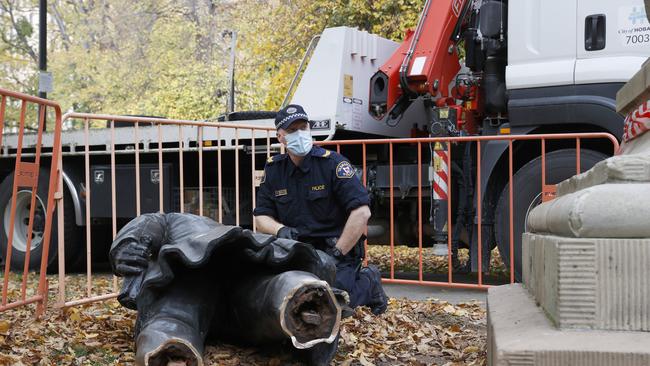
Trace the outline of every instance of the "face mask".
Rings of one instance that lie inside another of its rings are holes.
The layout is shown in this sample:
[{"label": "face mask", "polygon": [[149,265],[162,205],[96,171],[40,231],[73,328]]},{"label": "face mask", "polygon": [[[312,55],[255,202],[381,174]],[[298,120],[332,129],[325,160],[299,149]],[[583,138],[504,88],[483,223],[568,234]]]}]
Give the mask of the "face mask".
[{"label": "face mask", "polygon": [[285,136],[287,145],[287,149],[294,154],[298,156],[303,156],[307,155],[310,151],[313,144],[311,135],[309,130],[298,130]]}]

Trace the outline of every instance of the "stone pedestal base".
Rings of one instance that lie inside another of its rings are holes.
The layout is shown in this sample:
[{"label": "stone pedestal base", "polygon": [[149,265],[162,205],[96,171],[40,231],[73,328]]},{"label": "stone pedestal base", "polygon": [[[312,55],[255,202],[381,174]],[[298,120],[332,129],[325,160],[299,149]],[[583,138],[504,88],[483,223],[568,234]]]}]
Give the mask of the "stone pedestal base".
[{"label": "stone pedestal base", "polygon": [[525,233],[523,239],[523,255],[522,268],[524,285],[553,322],[561,329],[573,328],[615,330],[650,331],[650,239],[610,239],[588,238],[567,238],[549,235]]},{"label": "stone pedestal base", "polygon": [[[629,183],[650,182],[650,147],[645,153],[626,155],[620,155],[611,157],[598,163],[589,170],[581,174],[572,177],[558,184],[556,193],[557,197],[567,195],[596,185],[616,183]],[[646,135],[638,138],[640,139]]]},{"label": "stone pedestal base", "polygon": [[488,293],[488,365],[497,366],[558,366],[562,365],[573,366],[645,366],[650,365],[650,333],[644,332],[594,331],[557,330],[544,314],[541,308],[536,305],[532,297],[520,283],[491,288]]}]

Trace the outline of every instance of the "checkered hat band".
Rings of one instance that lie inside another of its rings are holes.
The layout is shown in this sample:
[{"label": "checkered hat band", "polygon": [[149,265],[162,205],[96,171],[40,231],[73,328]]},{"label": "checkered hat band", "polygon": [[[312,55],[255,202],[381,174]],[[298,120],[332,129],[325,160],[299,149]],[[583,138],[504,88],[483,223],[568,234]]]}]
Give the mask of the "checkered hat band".
[{"label": "checkered hat band", "polygon": [[305,119],[308,119],[308,116],[304,113],[296,113],[288,116],[281,120],[277,125],[277,126],[281,126],[282,125],[286,122],[291,119],[296,119],[296,117],[301,117]]}]

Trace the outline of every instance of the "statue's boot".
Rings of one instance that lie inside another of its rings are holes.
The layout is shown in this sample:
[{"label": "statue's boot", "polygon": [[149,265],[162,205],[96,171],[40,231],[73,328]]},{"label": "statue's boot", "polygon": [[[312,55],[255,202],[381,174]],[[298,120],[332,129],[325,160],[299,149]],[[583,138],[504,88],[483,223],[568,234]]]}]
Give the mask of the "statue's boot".
[{"label": "statue's boot", "polygon": [[202,272],[194,271],[178,275],[169,286],[160,291],[146,291],[138,300],[138,321],[136,325],[136,364],[140,366],[204,366],[203,359],[204,346],[210,323],[214,314],[217,296],[217,291],[214,282],[206,279]]},{"label": "statue's boot", "polygon": [[136,362],[138,365],[155,366],[167,366],[171,363],[187,366],[203,366],[202,354],[204,349],[203,344],[204,342],[196,330],[183,322],[176,319],[171,319],[156,319],[148,325],[141,331],[136,340]]}]

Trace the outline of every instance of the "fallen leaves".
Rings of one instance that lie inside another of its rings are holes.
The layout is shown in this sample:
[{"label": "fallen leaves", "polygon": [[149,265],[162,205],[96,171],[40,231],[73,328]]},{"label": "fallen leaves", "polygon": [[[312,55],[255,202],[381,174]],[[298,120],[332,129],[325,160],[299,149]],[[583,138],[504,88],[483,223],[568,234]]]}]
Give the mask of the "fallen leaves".
[{"label": "fallen leaves", "polygon": [[[393,266],[395,272],[413,272],[417,273],[419,270],[420,249],[417,247],[410,247],[403,245],[395,245],[392,250]],[[422,269],[423,273],[435,273],[439,274],[448,272],[448,256],[442,256],[434,255],[433,248],[422,248]],[[369,245],[367,248],[367,255],[369,263],[377,265],[382,272],[390,272],[391,250],[389,245]],[[499,253],[498,248],[494,248],[490,254],[489,274],[502,277],[508,277],[508,271]],[[469,259],[469,250],[460,248],[458,257],[461,264],[465,264]]]},{"label": "fallen leaves", "polygon": [[75,322],[79,322],[81,321],[81,317],[80,312],[78,308],[72,307],[74,308],[69,308],[65,310],[66,315],[67,315],[69,320]]},{"label": "fallen leaves", "polygon": [[[363,365],[363,359],[377,366],[394,365],[435,365],[454,364],[461,365],[470,364],[481,365],[485,363],[485,312],[480,303],[474,302],[455,306],[446,302],[433,300],[417,301],[391,299],[387,312],[380,316],[374,317],[364,308],[357,309],[355,316],[344,321],[339,349],[336,361],[343,365]],[[475,346],[481,352],[465,352],[474,351]]]},{"label": "fallen leaves", "polygon": [[446,313],[453,314],[456,312],[456,308],[455,307],[451,305],[448,305],[443,308],[443,309]]},{"label": "fallen leaves", "polygon": [[[485,310],[481,303],[473,302],[454,305],[447,302],[435,300],[419,301],[391,299],[386,313],[376,317],[365,308],[357,308],[354,316],[343,321],[338,353],[332,364],[353,366],[422,365],[486,365],[486,337]],[[34,305],[23,307],[0,313],[0,365],[132,365],[134,361],[133,329],[136,313],[122,307],[114,300],[69,308],[64,311],[51,308],[56,301],[56,276],[50,276],[50,307],[40,321],[33,320]],[[275,350],[236,347],[228,344],[214,344],[206,348],[205,359],[207,365],[289,365],[293,362],[288,355],[277,354]],[[66,280],[68,297],[81,298],[85,296],[85,275],[70,275]],[[110,275],[99,275],[93,283],[94,294],[111,293],[112,280]]]},{"label": "fallen leaves", "polygon": [[[34,304],[0,313],[2,321],[11,322],[12,326],[7,332],[5,341],[0,343],[0,365],[120,365],[133,363],[132,342],[132,331],[135,318],[135,313],[122,308],[119,304],[114,308],[106,305],[117,301],[100,302],[88,305],[69,308],[64,311],[52,307],[56,304],[57,284],[57,276],[48,276],[50,281],[48,305],[49,309],[39,321],[34,319]],[[83,298],[85,291],[85,276],[73,275],[68,277],[66,283],[68,297]],[[95,290],[101,293],[111,293],[110,275],[99,275],[95,284]],[[30,284],[36,283],[36,276],[30,276]],[[106,288],[97,287],[102,283],[106,283]]]},{"label": "fallen leaves", "polygon": [[11,323],[7,321],[3,320],[0,320],[0,334],[2,335],[6,335],[7,331],[10,329],[11,325]]}]

